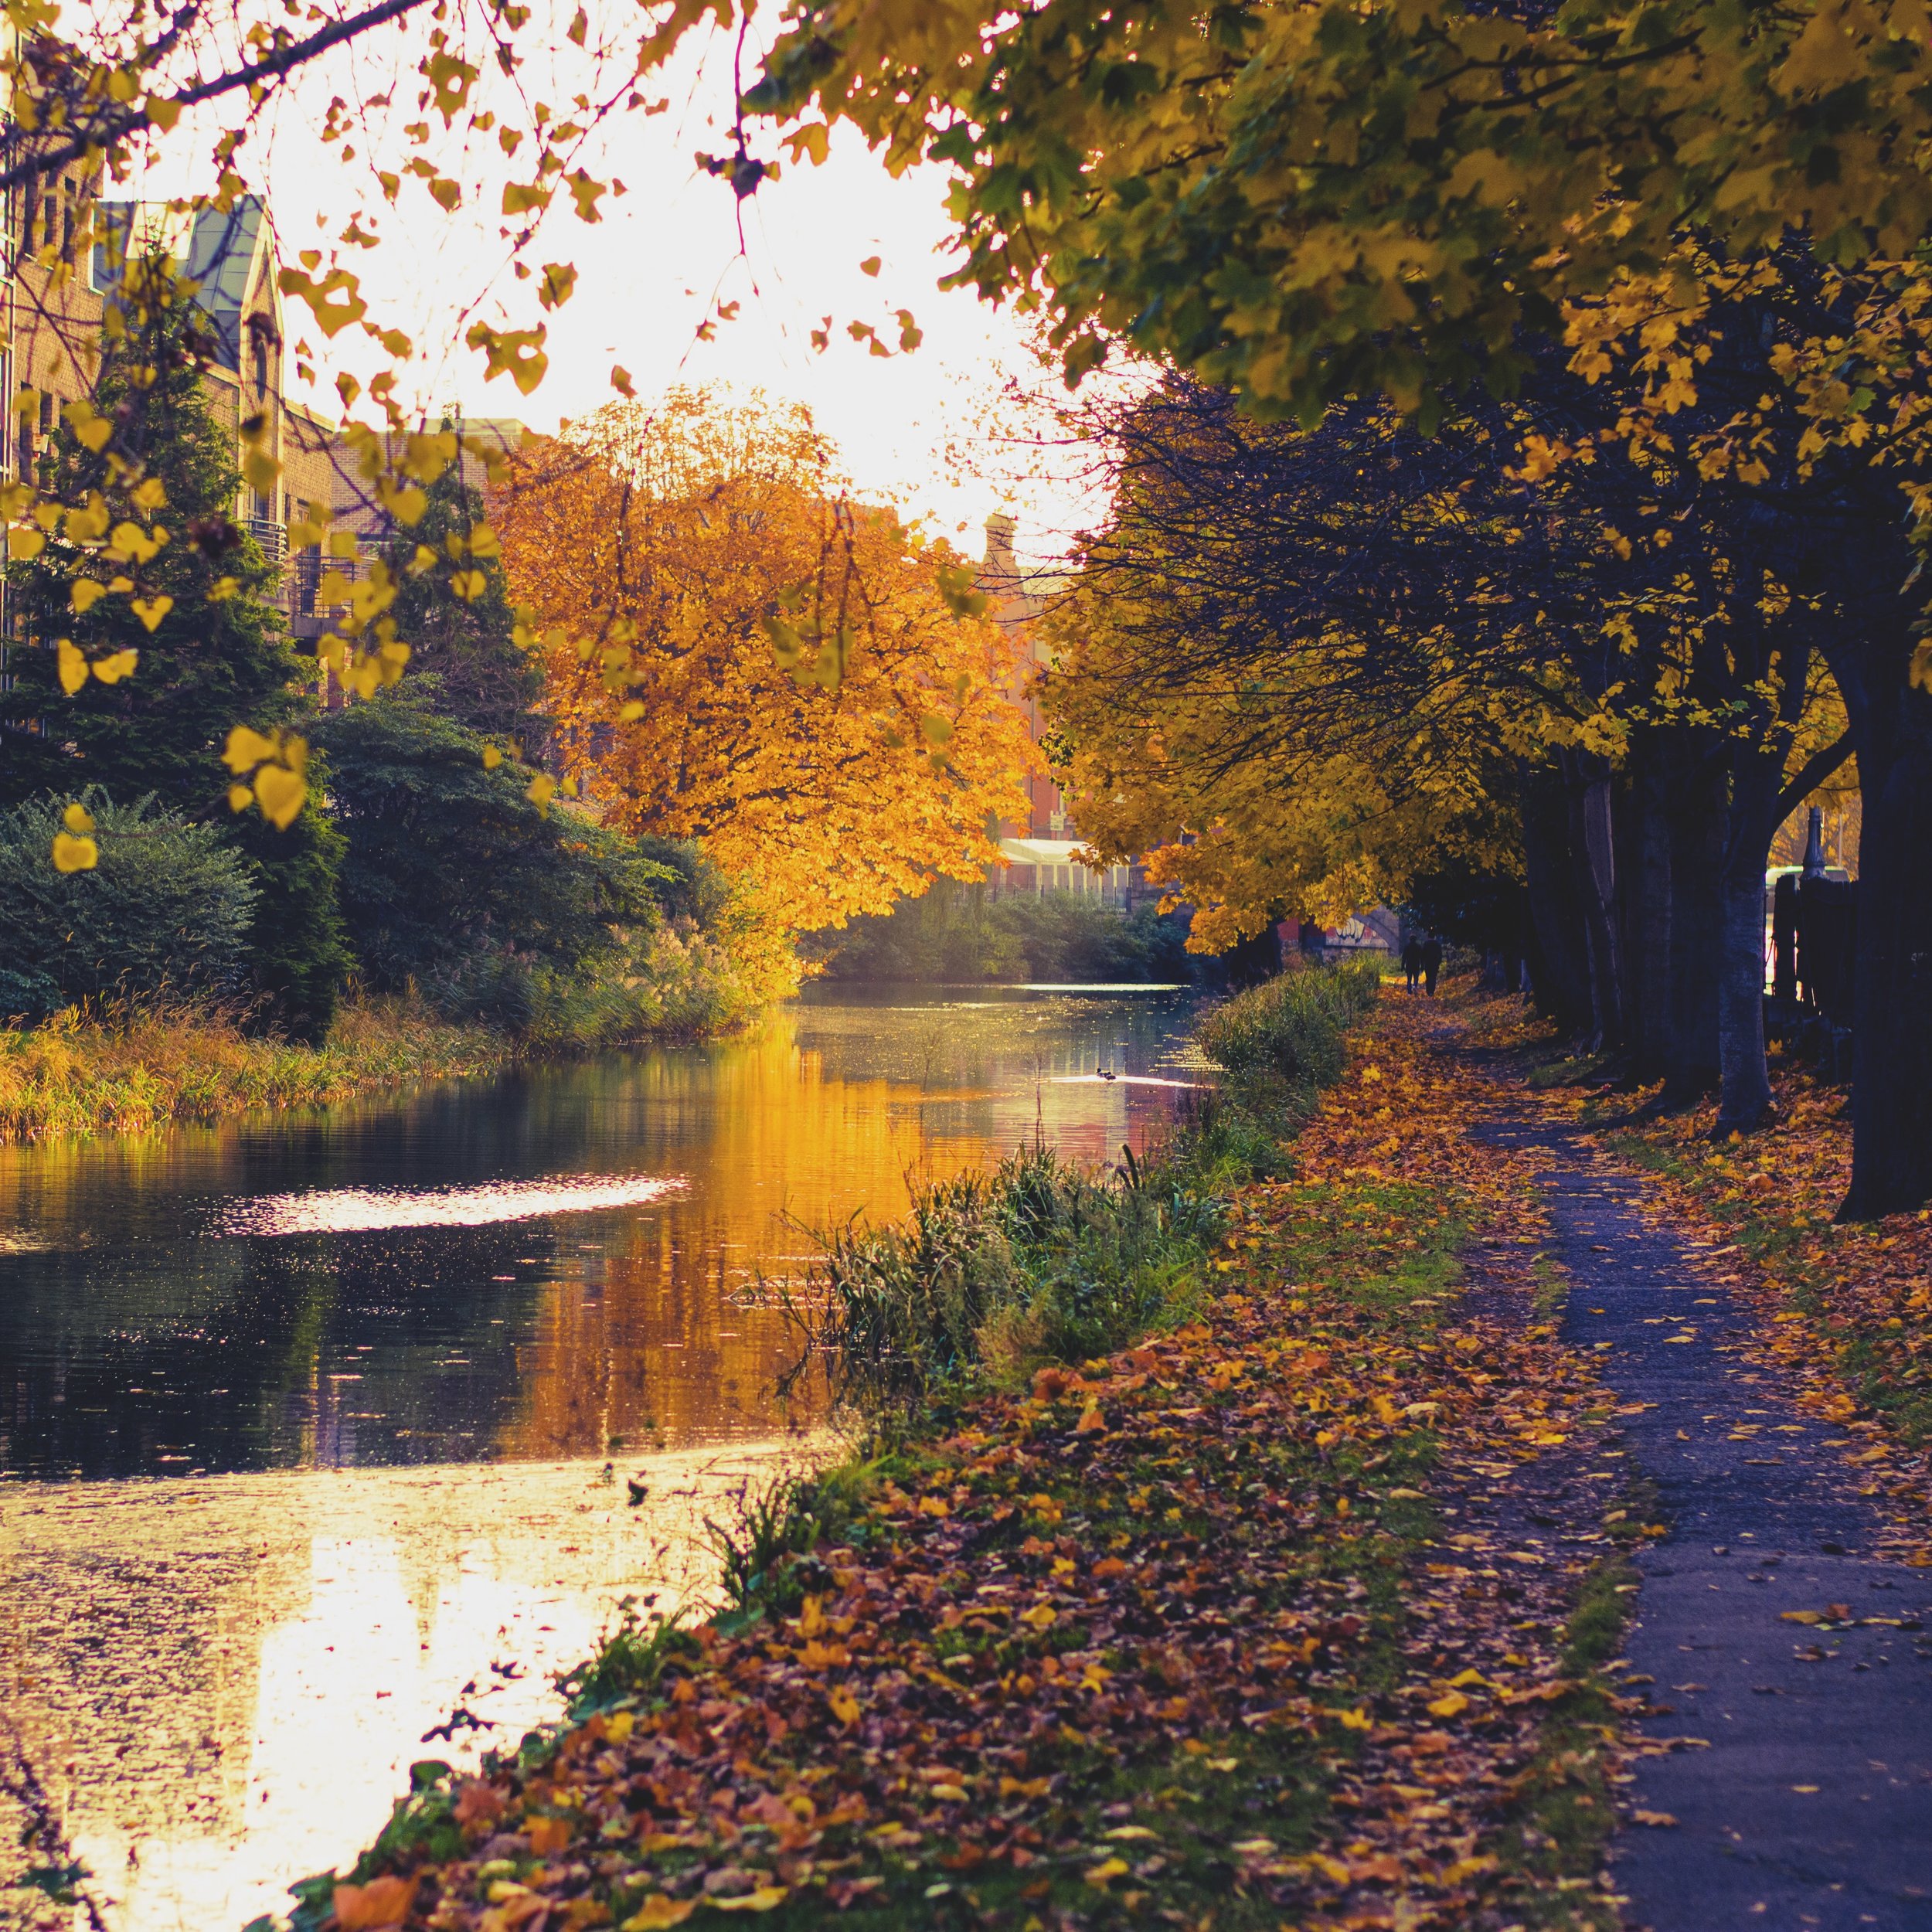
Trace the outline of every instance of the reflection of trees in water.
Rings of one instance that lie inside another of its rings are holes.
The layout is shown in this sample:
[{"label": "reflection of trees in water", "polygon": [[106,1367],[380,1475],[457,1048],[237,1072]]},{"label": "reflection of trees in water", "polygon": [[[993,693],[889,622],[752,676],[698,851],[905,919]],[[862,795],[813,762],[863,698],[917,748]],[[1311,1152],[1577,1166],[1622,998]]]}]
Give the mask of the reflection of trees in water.
[{"label": "reflection of trees in water", "polygon": [[434,1231],[432,1239],[374,1234],[198,1243],[190,1296],[179,1274],[145,1267],[137,1277],[103,1284],[100,1254],[90,1250],[22,1257],[12,1264],[15,1289],[0,1308],[0,1389],[5,1390],[0,1461],[22,1472],[100,1476],[186,1471],[468,1459],[484,1451],[518,1382],[517,1342],[528,1327],[534,1269],[515,1267],[519,1256],[549,1256],[549,1238],[526,1225]]},{"label": "reflection of trees in water", "polygon": [[[628,1227],[622,1240],[603,1251],[594,1294],[583,1281],[560,1279],[544,1289],[516,1414],[500,1438],[503,1452],[518,1457],[600,1453],[615,1438],[625,1448],[808,1426],[820,1414],[821,1391],[781,1400],[776,1385],[797,1354],[796,1341],[777,1308],[743,1304],[743,1292],[757,1280],[790,1272],[800,1233],[859,1209],[881,1217],[900,1213],[906,1199],[906,1172],[921,1158],[918,1087],[908,1080],[834,1078],[815,1051],[800,1051],[789,1029],[773,1027],[738,1049],[712,1056],[699,1092],[690,1062],[672,1055],[647,1059],[635,1074],[640,1119],[662,1119],[702,1104],[705,1130],[676,1149],[689,1192]],[[919,1050],[902,1036],[902,1053]]]},{"label": "reflection of trees in water", "polygon": [[[1177,1002],[1075,999],[894,1010],[887,1005],[794,1007],[734,1042],[529,1070],[315,1115],[232,1122],[212,1130],[56,1148],[0,1151],[0,1236],[50,1243],[0,1254],[0,1468],[63,1476],[604,1454],[614,1437],[634,1447],[758,1433],[818,1413],[817,1398],[782,1404],[773,1387],[794,1351],[780,1314],[736,1303],[753,1279],[798,1272],[798,1229],[902,1212],[908,1186],[1002,1154],[1039,1131],[1085,1158],[1114,1157],[1121,1130],[1158,1102],[1054,1083],[1096,1066],[1155,1066],[1186,1011]],[[205,1230],[224,1200],[328,1188],[423,1188],[590,1172],[681,1176],[689,1192],[645,1209],[482,1226],[213,1240]]]}]

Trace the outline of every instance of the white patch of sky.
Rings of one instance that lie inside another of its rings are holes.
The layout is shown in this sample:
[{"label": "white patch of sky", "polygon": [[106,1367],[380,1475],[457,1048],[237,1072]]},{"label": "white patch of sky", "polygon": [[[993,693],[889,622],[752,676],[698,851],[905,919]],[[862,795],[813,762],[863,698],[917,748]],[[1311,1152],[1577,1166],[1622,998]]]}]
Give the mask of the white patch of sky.
[{"label": "white patch of sky", "polygon": [[[413,33],[361,46],[306,74],[260,115],[241,152],[244,175],[266,195],[284,258],[332,243],[357,214],[380,245],[341,251],[362,277],[373,321],[405,330],[418,345],[396,391],[410,407],[515,417],[544,432],[611,401],[612,366],[622,365],[645,400],[680,383],[806,404],[854,485],[977,556],[987,515],[1005,509],[1018,516],[1022,556],[1053,558],[1100,509],[1081,454],[1048,446],[1000,400],[1009,380],[1050,388],[1032,351],[1029,321],[938,284],[951,264],[944,171],[920,165],[895,178],[848,127],[835,131],[825,165],[790,164],[767,128],[751,128],[752,152],[781,160],[783,173],[738,206],[729,185],[697,167],[696,153],[729,151],[733,95],[733,37],[707,28],[649,90],[663,112],[619,111],[591,135],[578,159],[595,177],[621,177],[628,192],[604,199],[596,225],[581,224],[560,196],[526,259],[574,263],[579,275],[573,298],[546,318],[536,302],[536,281],[515,277],[499,213],[503,182],[522,174],[489,134],[410,145],[400,130],[418,118]],[[491,382],[461,337],[476,318],[519,327],[547,320],[549,372],[528,398],[502,376]],[[366,381],[386,359],[354,328],[325,342],[299,303],[288,304],[289,335],[315,349],[319,379],[309,400],[335,418],[334,375],[345,368]],[[526,103],[546,99],[563,114],[591,70],[588,57],[565,43],[540,49],[518,79]],[[190,155],[206,153],[211,125],[182,132],[138,192],[177,194],[207,179]],[[448,216],[407,175],[392,207],[375,179],[420,152],[463,187],[463,206]],[[320,137],[330,95],[353,90],[352,162]],[[871,323],[893,354],[879,358],[845,332],[852,320]],[[910,310],[924,338],[913,353],[897,352],[899,309]],[[613,36],[634,32],[635,12],[610,7],[600,23]],[[700,340],[706,318],[735,301],[737,314]],[[482,98],[503,102],[510,84],[491,74]],[[830,317],[831,345],[820,352],[810,338]],[[392,107],[360,106],[390,90]]]}]

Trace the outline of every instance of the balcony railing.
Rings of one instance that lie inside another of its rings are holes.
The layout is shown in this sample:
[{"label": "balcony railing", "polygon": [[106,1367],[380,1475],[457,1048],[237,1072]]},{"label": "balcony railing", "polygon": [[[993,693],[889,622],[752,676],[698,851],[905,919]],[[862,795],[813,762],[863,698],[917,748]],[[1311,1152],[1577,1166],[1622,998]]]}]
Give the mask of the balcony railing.
[{"label": "balcony railing", "polygon": [[247,531],[254,539],[269,565],[279,572],[285,568],[288,556],[287,530],[281,522],[270,518],[251,517],[247,519]]}]

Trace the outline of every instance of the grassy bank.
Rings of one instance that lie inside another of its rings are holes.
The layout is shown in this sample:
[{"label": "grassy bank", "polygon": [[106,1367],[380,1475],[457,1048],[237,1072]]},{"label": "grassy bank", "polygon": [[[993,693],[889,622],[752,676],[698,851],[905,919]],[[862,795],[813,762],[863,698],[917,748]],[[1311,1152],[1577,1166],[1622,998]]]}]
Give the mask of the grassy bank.
[{"label": "grassy bank", "polygon": [[740,1026],[772,994],[789,988],[756,986],[702,942],[665,934],[659,948],[676,953],[648,982],[544,985],[517,1028],[452,1022],[423,999],[383,996],[344,1002],[324,1043],[315,1048],[246,1031],[236,1015],[213,1003],[162,1002],[87,1012],[72,1008],[36,1026],[0,1026],[0,1142],[138,1131],[178,1121],[208,1120],[253,1108],[310,1108],[412,1080],[471,1075],[518,1060],[590,1052],[621,1045],[707,1037]]},{"label": "grassy bank", "polygon": [[[1108,1177],[1074,1175],[1039,1155],[927,1198],[910,1223],[833,1247],[815,1318],[876,1420],[862,1452],[842,1467],[761,1501],[725,1539],[724,1607],[701,1624],[625,1624],[571,1681],[571,1717],[466,1781],[424,1764],[416,1794],[354,1870],[298,1887],[298,1926],[502,1932],[613,1924],[637,1932],[748,1910],[784,1927],[1444,1925],[1614,1923],[1594,1876],[1609,1819],[1606,1688],[1594,1676],[1617,1626],[1614,1529],[1596,1519],[1529,1529],[1502,1507],[1522,1465],[1588,1447],[1598,1420],[1586,1372],[1536,1316],[1526,1179],[1511,1153],[1471,1142],[1469,1078],[1434,1053],[1412,1012],[1383,1014],[1345,1066],[1338,1036],[1369,988],[1273,986],[1216,1022],[1236,1092],[1168,1153]],[[1514,1262],[1495,1267],[1484,1315],[1459,1303],[1460,1254],[1475,1237]],[[1306,1117],[1284,1146],[1281,1108]]]},{"label": "grassy bank", "polygon": [[311,1107],[411,1079],[474,1073],[503,1061],[514,1050],[510,1041],[481,1029],[450,1026],[411,1002],[380,1001],[345,1006],[325,1046],[315,1049],[249,1036],[221,1012],[192,1007],[143,1009],[88,1020],[73,1009],[34,1029],[0,1029],[0,1139],[14,1141],[143,1130],[177,1121],[204,1120],[253,1107]]}]

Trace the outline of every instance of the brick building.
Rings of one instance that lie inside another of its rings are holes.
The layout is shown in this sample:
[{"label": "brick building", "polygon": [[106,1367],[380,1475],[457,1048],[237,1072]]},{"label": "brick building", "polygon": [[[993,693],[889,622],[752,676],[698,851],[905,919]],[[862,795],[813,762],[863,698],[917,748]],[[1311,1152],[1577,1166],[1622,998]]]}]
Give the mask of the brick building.
[{"label": "brick building", "polygon": [[[243,421],[266,418],[266,445],[281,468],[270,492],[240,486],[231,514],[280,574],[275,598],[298,641],[312,641],[328,627],[329,611],[318,607],[317,590],[325,568],[354,579],[394,531],[369,498],[342,438],[326,419],[285,394],[286,334],[272,224],[260,199],[244,195],[228,210],[180,211],[165,203],[93,201],[99,178],[74,168],[53,182],[29,182],[7,211],[13,272],[5,284],[9,342],[0,379],[9,398],[34,393],[31,406],[9,411],[0,429],[0,468],[9,478],[32,473],[66,403],[87,396],[107,301],[120,284],[120,264],[130,250],[164,247],[197,285],[196,306],[215,345],[203,381],[216,418],[231,433],[239,471]],[[325,560],[313,548],[291,554],[288,526],[303,520],[331,522],[357,537],[358,557]],[[509,448],[522,439],[522,426],[506,418],[461,422],[465,436],[488,435]],[[481,485],[481,462],[466,452],[461,459],[467,481]],[[91,208],[95,245],[83,247]]]},{"label": "brick building", "polygon": [[[1005,865],[991,880],[995,893],[1069,891],[1129,906],[1149,893],[1138,867],[1118,865],[1098,870],[1080,863],[1073,856],[1080,842],[1061,789],[1049,772],[1035,772],[1028,777],[1030,812],[1025,824],[1002,824],[1000,847]],[[1069,583],[1064,572],[1020,564],[1013,546],[1017,521],[1009,515],[995,514],[986,519],[985,558],[975,587],[991,600],[991,615],[1018,646],[1019,667],[1012,699],[1024,711],[1035,743],[1040,742],[1046,729],[1038,694],[1040,679],[1051,668],[1050,654],[1036,627],[1053,599]]]}]

